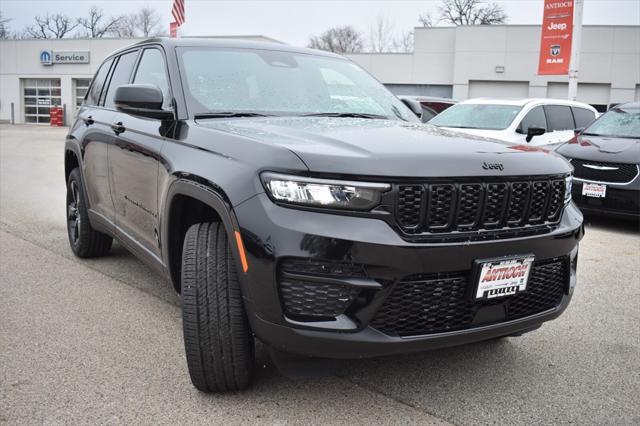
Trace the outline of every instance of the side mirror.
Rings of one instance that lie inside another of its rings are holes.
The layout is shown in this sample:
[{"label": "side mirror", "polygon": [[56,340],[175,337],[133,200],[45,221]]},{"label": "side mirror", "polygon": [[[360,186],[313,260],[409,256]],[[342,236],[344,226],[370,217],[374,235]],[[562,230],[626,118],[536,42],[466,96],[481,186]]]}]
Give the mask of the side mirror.
[{"label": "side mirror", "polygon": [[161,119],[173,118],[173,113],[162,109],[163,101],[163,96],[162,92],[157,86],[145,84],[128,84],[117,87],[114,98],[114,102],[116,109],[125,113],[138,116]]},{"label": "side mirror", "polygon": [[533,138],[534,136],[538,136],[542,135],[546,133],[546,129],[538,127],[529,127],[527,130],[526,142],[530,142]]},{"label": "side mirror", "polygon": [[577,135],[583,132],[586,129],[583,127],[578,128],[574,129],[574,134]]},{"label": "side mirror", "polygon": [[412,99],[402,97],[401,100],[418,118],[422,119],[422,114],[423,112],[422,107],[420,103]]}]

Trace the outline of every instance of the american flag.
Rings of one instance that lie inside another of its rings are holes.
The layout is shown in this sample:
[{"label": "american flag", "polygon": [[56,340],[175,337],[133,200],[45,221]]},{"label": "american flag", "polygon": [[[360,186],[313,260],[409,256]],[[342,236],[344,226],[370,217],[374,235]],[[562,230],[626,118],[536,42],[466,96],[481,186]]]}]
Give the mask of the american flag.
[{"label": "american flag", "polygon": [[185,16],[184,1],[186,0],[174,0],[172,9],[172,13],[174,20],[178,26],[181,26],[185,21]]}]

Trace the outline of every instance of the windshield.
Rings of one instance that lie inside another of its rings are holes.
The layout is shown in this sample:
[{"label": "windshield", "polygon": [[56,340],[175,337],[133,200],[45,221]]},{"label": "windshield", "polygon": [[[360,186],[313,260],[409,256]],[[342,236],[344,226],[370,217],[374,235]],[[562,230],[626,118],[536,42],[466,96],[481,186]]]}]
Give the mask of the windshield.
[{"label": "windshield", "polygon": [[640,138],[640,109],[636,108],[614,108],[606,113],[585,130],[583,134],[589,135],[618,137],[631,138]]},{"label": "windshield", "polygon": [[521,109],[521,106],[485,104],[456,104],[447,109],[429,121],[429,123],[440,127],[464,128],[475,129],[500,130],[506,129],[512,122]]},{"label": "windshield", "polygon": [[367,73],[351,62],[343,59],[274,50],[211,48],[178,48],[183,82],[189,105],[190,114],[195,115],[216,112],[251,112],[269,115],[342,114],[358,114],[410,121],[418,121],[417,117],[398,99]]}]

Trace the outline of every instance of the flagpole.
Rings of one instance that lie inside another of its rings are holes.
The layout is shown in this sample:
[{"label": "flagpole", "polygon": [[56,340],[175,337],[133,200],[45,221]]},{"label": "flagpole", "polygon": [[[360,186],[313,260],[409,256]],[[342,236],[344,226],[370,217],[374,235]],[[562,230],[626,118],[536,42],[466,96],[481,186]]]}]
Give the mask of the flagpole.
[{"label": "flagpole", "polygon": [[584,0],[574,0],[574,14],[573,23],[572,46],[570,64],[568,75],[569,75],[568,94],[568,100],[575,101],[577,97],[578,83],[578,77],[580,58],[581,40]]}]

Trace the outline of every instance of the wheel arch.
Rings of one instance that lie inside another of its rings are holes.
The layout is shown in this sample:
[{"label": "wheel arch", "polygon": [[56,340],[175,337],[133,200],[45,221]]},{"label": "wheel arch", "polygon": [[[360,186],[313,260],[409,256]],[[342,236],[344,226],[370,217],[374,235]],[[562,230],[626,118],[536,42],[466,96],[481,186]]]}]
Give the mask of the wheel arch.
[{"label": "wheel arch", "polygon": [[240,230],[229,200],[221,189],[213,186],[206,185],[198,180],[186,178],[178,178],[170,185],[165,200],[163,212],[162,235],[162,252],[168,274],[176,291],[181,292],[181,268],[183,244],[186,232],[190,226],[196,223],[217,221],[222,223],[227,234],[236,265],[242,265],[239,250],[236,244],[235,231]]}]

